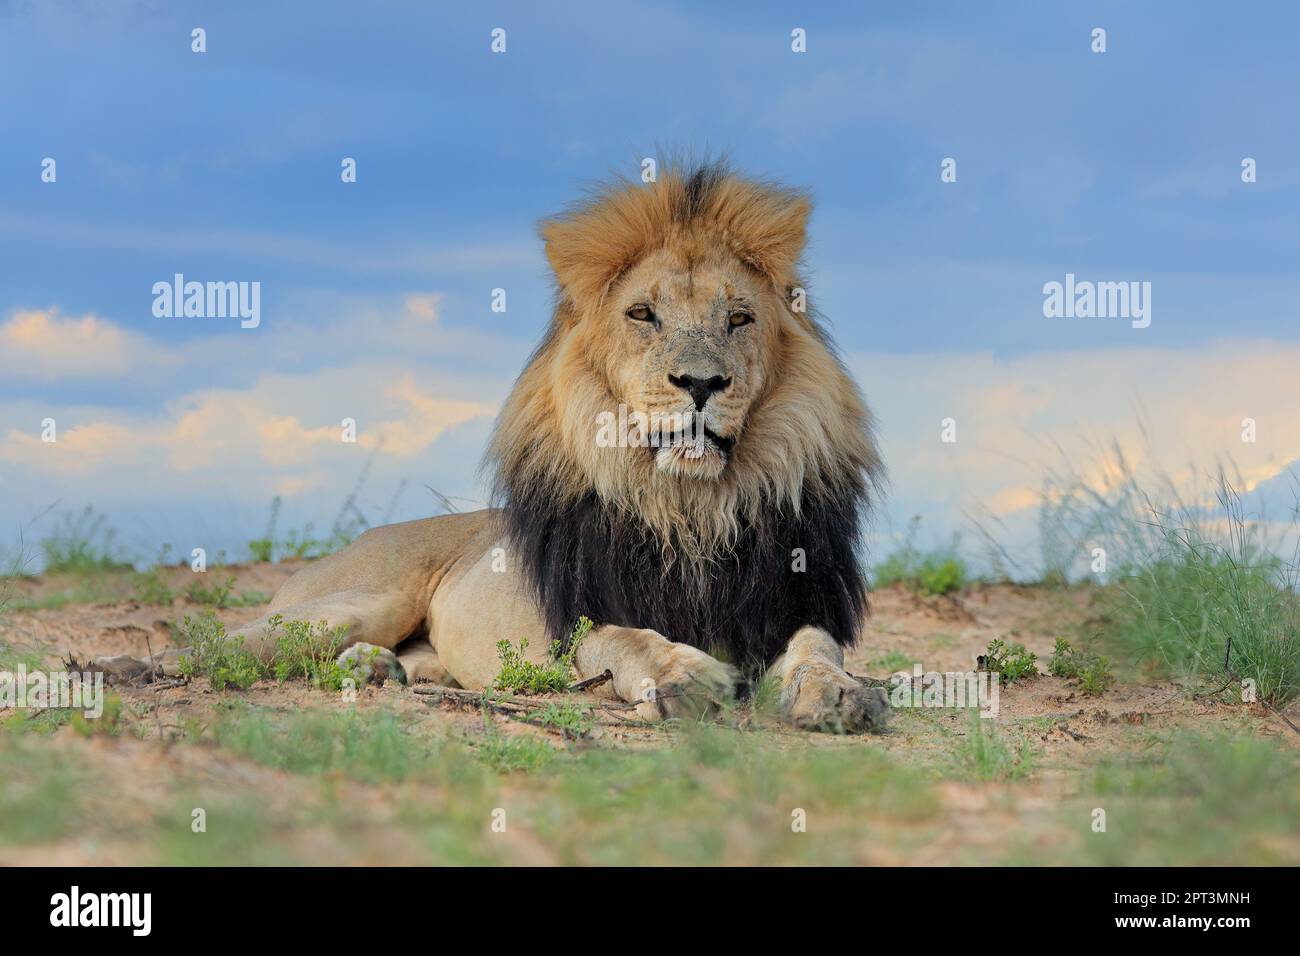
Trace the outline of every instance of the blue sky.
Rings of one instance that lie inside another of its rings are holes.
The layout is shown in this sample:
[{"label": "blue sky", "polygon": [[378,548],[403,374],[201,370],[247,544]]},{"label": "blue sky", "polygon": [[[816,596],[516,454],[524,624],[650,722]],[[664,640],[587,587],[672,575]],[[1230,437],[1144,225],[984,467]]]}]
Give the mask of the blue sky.
[{"label": "blue sky", "polygon": [[[885,526],[919,512],[940,538],[989,501],[1024,535],[1034,513],[1028,497],[1058,444],[1115,437],[1135,446],[1140,420],[1162,448],[1147,463],[1170,468],[1226,455],[1241,461],[1249,483],[1276,481],[1300,455],[1293,359],[1300,354],[1300,109],[1294,47],[1300,13],[1292,4],[1048,3],[787,4],[443,3],[0,3],[0,348],[0,522],[38,539],[34,516],[94,504],[140,554],[202,536],[233,550],[263,523],[271,496],[283,495],[287,522],[328,524],[374,445],[340,449],[322,438],[349,411],[387,436],[366,485],[367,514],[412,517],[432,510],[423,483],[472,498],[479,488],[473,469],[497,404],[547,320],[551,291],[535,224],[611,173],[636,176],[640,159],[662,148],[728,154],[740,169],[807,188],[817,200],[808,259],[811,291],[879,415],[893,479]],[[261,281],[263,326],[253,331],[221,319],[155,319],[150,287],[179,271],[193,279]],[[1152,282],[1153,324],[1043,318],[1041,286],[1070,273],[1095,280]],[[66,424],[62,458],[30,444],[47,414]],[[957,448],[938,448],[932,434],[947,414],[963,425]],[[1263,422],[1258,443],[1243,448],[1237,423],[1248,414]],[[357,159],[358,183],[340,183],[342,157]],[[492,288],[508,290],[506,314],[489,310]],[[56,158],[58,182],[40,182],[42,158]],[[207,30],[207,53],[190,52],[192,28]],[[940,182],[942,158],[957,159],[957,182]],[[1257,160],[1258,182],[1241,183],[1242,158]],[[494,27],[506,29],[507,53],[489,52]],[[792,28],[807,30],[807,53],[790,51]],[[1106,53],[1090,50],[1093,28],[1106,29]]]}]

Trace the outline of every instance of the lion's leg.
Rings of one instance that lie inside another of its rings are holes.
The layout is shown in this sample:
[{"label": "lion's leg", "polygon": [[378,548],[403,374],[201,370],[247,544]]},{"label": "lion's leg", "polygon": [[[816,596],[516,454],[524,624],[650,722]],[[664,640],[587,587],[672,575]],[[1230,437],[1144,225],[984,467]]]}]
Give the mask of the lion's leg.
[{"label": "lion's leg", "polygon": [[734,698],[738,678],[734,668],[691,646],[670,641],[655,631],[606,625],[593,629],[581,643],[575,656],[575,662],[580,678],[587,679],[611,671],[613,691],[621,700],[638,705],[638,713],[644,718],[654,720],[672,717],[699,716]]},{"label": "lion's leg", "polygon": [[455,688],[458,684],[441,662],[436,651],[429,642],[426,635],[421,634],[404,641],[395,651],[397,660],[405,674],[407,683],[411,684],[425,682]]},{"label": "lion's leg", "polygon": [[285,622],[301,621],[315,626],[322,621],[330,631],[338,630],[342,634],[340,650],[364,643],[390,651],[412,634],[413,622],[418,622],[418,616],[412,613],[411,598],[400,591],[383,591],[367,588],[351,588],[300,603],[273,608],[272,613],[231,632],[230,637],[243,637],[244,648],[268,664],[275,656],[281,629],[271,627],[272,618],[279,615]]},{"label": "lion's leg", "polygon": [[[462,687],[474,689],[492,686],[501,664],[496,642],[505,640],[517,648],[523,642],[526,659],[545,664],[550,646],[541,612],[519,569],[510,559],[509,542],[498,542],[464,570],[443,580],[433,598],[429,614],[430,638],[442,666]],[[691,646],[672,642],[653,630],[601,625],[586,634],[574,658],[579,680],[611,672],[614,680],[596,691],[638,705],[638,711],[647,719],[699,714],[734,696],[736,681],[734,668]]]},{"label": "lion's leg", "polygon": [[788,644],[785,652],[772,666],[782,683],[782,713],[789,722],[802,729],[852,733],[883,730],[888,714],[887,698],[881,688],[863,685],[843,670],[843,648],[824,629],[808,626],[797,631]]},{"label": "lion's leg", "polygon": [[[272,619],[277,615],[287,622],[302,621],[315,628],[323,621],[328,631],[341,630],[340,660],[355,661],[365,669],[367,678],[392,677],[403,679],[403,669],[392,649],[411,635],[413,624],[419,617],[413,611],[411,597],[403,592],[352,588],[298,603],[279,607],[269,614],[229,632],[226,639],[243,642],[241,647],[268,665],[274,662],[282,627],[272,627]],[[148,672],[148,659],[122,657],[102,659],[98,664],[120,679],[137,679]],[[180,660],[190,652],[189,648],[170,648],[155,658],[164,675],[173,676],[179,673]],[[428,661],[420,660],[421,665],[428,669]]]}]

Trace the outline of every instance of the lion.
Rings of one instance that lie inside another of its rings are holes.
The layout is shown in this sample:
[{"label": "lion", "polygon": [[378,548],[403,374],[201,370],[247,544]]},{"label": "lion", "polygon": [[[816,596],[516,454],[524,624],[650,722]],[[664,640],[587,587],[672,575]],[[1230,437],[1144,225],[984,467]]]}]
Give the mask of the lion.
[{"label": "lion", "polygon": [[552,321],[501,410],[484,462],[493,479],[490,508],[374,528],[341,550],[299,570],[274,596],[266,616],[231,633],[266,662],[275,654],[271,616],[325,623],[347,634],[343,658],[404,679],[475,689],[490,687],[499,671],[497,641],[528,639],[527,656],[542,663],[554,641],[565,647],[580,616],[595,622],[573,654],[578,679],[613,674],[595,693],[612,694],[650,720],[707,714],[769,671],[780,681],[782,715],[795,727],[853,732],[881,729],[888,711],[884,693],[845,672],[844,651],[858,636],[867,608],[860,535],[881,471],[869,409],[807,301],[800,270],[812,202],[799,191],[741,177],[717,161],[665,170],[652,184],[617,182],[540,227],[557,290]]}]

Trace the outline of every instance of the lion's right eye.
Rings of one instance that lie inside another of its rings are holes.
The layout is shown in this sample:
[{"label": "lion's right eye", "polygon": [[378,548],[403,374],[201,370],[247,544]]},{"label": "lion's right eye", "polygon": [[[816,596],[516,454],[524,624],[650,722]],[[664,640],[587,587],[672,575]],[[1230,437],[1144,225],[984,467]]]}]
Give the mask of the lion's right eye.
[{"label": "lion's right eye", "polygon": [[655,316],[652,310],[646,305],[637,305],[627,310],[626,314],[628,318],[638,321],[655,321]]}]

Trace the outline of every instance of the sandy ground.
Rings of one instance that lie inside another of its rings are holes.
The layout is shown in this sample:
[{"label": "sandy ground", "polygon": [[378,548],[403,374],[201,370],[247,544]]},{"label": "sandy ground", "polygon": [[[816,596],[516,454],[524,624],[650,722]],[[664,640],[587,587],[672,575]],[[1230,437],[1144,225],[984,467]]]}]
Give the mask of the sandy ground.
[{"label": "sandy ground", "polygon": [[[1045,675],[1003,690],[997,723],[1030,740],[1037,755],[1034,775],[1011,783],[940,780],[938,815],[910,840],[872,841],[852,856],[856,862],[893,864],[980,861],[1012,832],[1024,847],[1061,847],[1058,862],[1071,862],[1052,815],[1077,769],[1133,746],[1139,732],[1220,725],[1296,747],[1296,737],[1267,709],[1192,696],[1174,683],[1121,680],[1100,696],[1085,696],[1069,682]],[[177,781],[250,797],[284,814],[321,797],[291,775],[216,748],[175,743],[184,733],[200,733],[231,693],[216,693],[201,679],[180,687],[120,689],[134,722],[131,734],[83,736],[63,728],[36,744],[110,782],[114,804],[128,825],[134,807],[157,807],[175,791]],[[1010,585],[980,585],[957,596],[919,597],[897,587],[874,593],[870,622],[846,666],[854,674],[884,677],[913,659],[929,670],[966,672],[994,638],[1023,643],[1038,655],[1044,672],[1056,638],[1085,633],[1091,597],[1086,590],[1058,590]],[[0,617],[0,642],[39,654],[52,666],[70,654],[82,661],[115,654],[146,655],[170,645],[170,623],[201,608],[180,597],[168,608],[113,597],[110,584],[106,600],[47,608],[12,607]],[[787,747],[876,747],[911,764],[940,759],[953,740],[970,733],[971,721],[964,713],[899,711],[884,736],[844,738],[771,729],[772,739]],[[438,732],[473,733],[491,718],[504,733],[543,734],[538,728],[417,695],[412,689],[391,683],[362,689],[356,709],[381,710]],[[61,840],[0,847],[0,863],[128,863],[150,858],[128,839]],[[424,862],[403,840],[401,825],[368,826],[364,843],[314,838],[309,828],[291,839],[311,843],[313,863]],[[346,706],[302,683],[280,684],[267,680],[236,696],[251,704],[295,710]],[[607,714],[584,745],[638,748],[671,744],[672,734]],[[271,594],[299,565],[287,562],[228,568],[236,579],[235,593]],[[381,821],[388,803],[384,790],[339,780],[329,798]],[[568,861],[541,840],[517,833],[509,842],[508,861],[542,863]],[[9,596],[38,600],[69,590],[74,582],[55,577],[16,581]],[[261,605],[216,611],[229,627],[260,616]],[[1287,861],[1300,862],[1300,847],[1294,837],[1278,851]],[[187,568],[166,570],[178,590],[193,579]],[[900,835],[907,824],[893,822]]]}]

